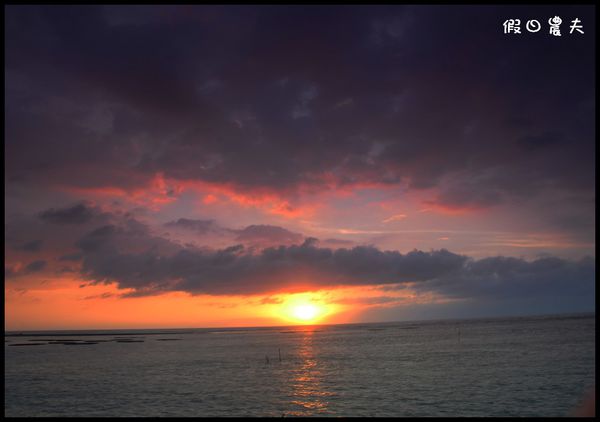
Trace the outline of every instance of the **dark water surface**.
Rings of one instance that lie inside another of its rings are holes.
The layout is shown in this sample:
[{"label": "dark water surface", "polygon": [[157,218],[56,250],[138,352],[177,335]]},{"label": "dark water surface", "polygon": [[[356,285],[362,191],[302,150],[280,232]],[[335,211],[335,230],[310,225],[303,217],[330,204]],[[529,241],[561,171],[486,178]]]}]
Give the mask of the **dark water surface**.
[{"label": "dark water surface", "polygon": [[[86,332],[39,332],[5,336],[5,416],[365,416],[568,416],[595,381],[595,314],[554,316],[322,326],[248,329],[144,330]],[[26,347],[19,344],[39,344],[35,347]]]}]

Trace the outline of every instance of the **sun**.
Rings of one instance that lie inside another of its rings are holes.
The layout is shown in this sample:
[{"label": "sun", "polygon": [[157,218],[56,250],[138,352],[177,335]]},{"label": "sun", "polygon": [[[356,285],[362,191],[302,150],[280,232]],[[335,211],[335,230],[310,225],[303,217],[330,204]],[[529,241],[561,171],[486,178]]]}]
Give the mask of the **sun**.
[{"label": "sun", "polygon": [[332,313],[333,310],[331,305],[323,303],[319,296],[314,294],[297,294],[293,295],[289,295],[284,300],[282,304],[278,306],[276,312],[279,318],[283,318],[289,322],[297,324],[312,324],[322,320]]},{"label": "sun", "polygon": [[319,314],[319,310],[317,306],[310,303],[305,304],[297,305],[292,308],[292,312],[293,316],[300,320],[305,321],[310,321],[314,319]]}]

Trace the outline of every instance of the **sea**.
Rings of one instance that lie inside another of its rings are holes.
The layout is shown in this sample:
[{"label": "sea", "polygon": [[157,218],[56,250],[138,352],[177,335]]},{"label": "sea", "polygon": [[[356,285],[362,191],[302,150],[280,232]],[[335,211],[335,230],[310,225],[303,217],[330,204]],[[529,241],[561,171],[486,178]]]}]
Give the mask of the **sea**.
[{"label": "sea", "polygon": [[593,313],[545,316],[433,321],[253,328],[23,332],[5,332],[5,416],[174,416],[197,417],[221,416],[280,417],[307,416],[397,416],[570,416],[595,385],[595,317]]}]

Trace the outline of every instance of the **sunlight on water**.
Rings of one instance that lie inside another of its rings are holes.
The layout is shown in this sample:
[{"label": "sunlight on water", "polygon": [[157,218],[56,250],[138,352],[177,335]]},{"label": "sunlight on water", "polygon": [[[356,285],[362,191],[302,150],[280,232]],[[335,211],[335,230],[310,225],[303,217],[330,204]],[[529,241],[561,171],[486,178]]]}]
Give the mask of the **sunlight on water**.
[{"label": "sunlight on water", "polygon": [[[5,416],[12,416],[336,416],[564,416],[570,414],[594,382],[595,366],[595,315],[467,320],[460,321],[460,340],[456,321],[447,321],[227,330],[147,331],[81,336],[76,334],[5,337]],[[20,344],[38,344],[34,347],[21,347]]]},{"label": "sunlight on water", "polygon": [[307,416],[326,412],[328,403],[327,398],[335,394],[327,391],[322,387],[323,374],[319,368],[319,365],[313,349],[313,341],[314,331],[308,330],[303,333],[299,349],[300,363],[299,368],[294,371],[293,387],[294,389],[294,397],[293,404],[302,408],[303,410],[292,412],[291,415],[300,416]]}]

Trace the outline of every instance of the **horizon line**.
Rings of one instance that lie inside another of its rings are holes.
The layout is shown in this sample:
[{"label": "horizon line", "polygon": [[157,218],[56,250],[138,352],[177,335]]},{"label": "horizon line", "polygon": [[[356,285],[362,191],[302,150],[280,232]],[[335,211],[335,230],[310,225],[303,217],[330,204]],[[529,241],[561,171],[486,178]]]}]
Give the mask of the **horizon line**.
[{"label": "horizon line", "polygon": [[[505,315],[478,317],[474,316],[470,317],[436,318],[412,320],[403,320],[342,323],[289,324],[287,325],[267,325],[245,326],[215,327],[200,327],[140,328],[105,328],[83,329],[70,329],[66,328],[52,329],[4,330],[4,336],[12,336],[27,335],[25,333],[29,333],[34,334],[39,332],[43,333],[62,332],[60,331],[78,332],[82,334],[94,332],[111,331],[125,331],[130,330],[134,331],[169,330],[179,331],[192,330],[212,330],[225,331],[278,328],[298,328],[317,327],[363,325],[403,323],[414,323],[442,321],[456,321],[477,320],[500,319],[523,318],[558,317],[572,315],[595,315],[595,310],[591,311],[587,311],[533,314]],[[164,332],[156,333],[144,333],[148,335],[157,334],[169,334]],[[101,333],[95,333],[95,335],[101,335]]]}]

